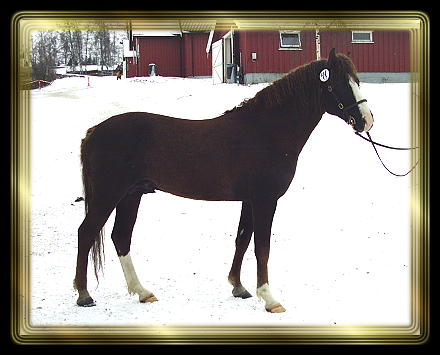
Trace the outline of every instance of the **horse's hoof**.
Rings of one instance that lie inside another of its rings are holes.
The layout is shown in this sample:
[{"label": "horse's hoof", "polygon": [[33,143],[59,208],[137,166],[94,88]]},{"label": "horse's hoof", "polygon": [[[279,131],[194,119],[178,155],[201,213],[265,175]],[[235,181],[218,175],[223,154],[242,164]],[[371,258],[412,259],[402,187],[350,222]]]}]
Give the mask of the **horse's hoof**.
[{"label": "horse's hoof", "polygon": [[96,306],[96,304],[94,300],[90,297],[87,297],[83,298],[78,298],[77,303],[78,306],[85,307],[89,307]]},{"label": "horse's hoof", "polygon": [[140,300],[141,303],[150,303],[158,301],[158,299],[153,295],[149,295],[151,296],[148,296]]},{"label": "horse's hoof", "polygon": [[243,299],[246,299],[252,297],[252,296],[246,289],[245,292],[242,294],[238,295],[240,296],[236,296],[239,297]]},{"label": "horse's hoof", "polygon": [[252,297],[252,296],[247,290],[243,290],[245,291],[239,294],[234,294],[234,297],[239,298],[246,299]]},{"label": "horse's hoof", "polygon": [[272,313],[282,313],[286,311],[286,310],[281,304],[277,304],[269,308],[266,308],[266,311]]},{"label": "horse's hoof", "polygon": [[239,298],[246,299],[252,297],[252,296],[243,286],[239,286],[234,288],[232,292],[232,293],[234,297]]}]

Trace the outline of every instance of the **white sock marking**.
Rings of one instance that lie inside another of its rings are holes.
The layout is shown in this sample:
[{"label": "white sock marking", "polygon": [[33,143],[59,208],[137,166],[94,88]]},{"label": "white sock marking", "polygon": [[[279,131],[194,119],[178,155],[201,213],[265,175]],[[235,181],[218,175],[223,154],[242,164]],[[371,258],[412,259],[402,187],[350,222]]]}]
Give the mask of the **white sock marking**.
[{"label": "white sock marking", "polygon": [[125,256],[120,256],[119,259],[123,270],[127,285],[128,290],[130,294],[135,293],[139,295],[140,300],[144,299],[149,296],[153,295],[152,293],[143,287],[140,283],[133,265],[130,253]]},{"label": "white sock marking", "polygon": [[256,295],[257,293],[258,298],[263,299],[265,302],[265,306],[267,310],[275,305],[279,304],[279,302],[275,300],[270,291],[269,285],[266,283],[261,286],[262,287],[257,288]]}]

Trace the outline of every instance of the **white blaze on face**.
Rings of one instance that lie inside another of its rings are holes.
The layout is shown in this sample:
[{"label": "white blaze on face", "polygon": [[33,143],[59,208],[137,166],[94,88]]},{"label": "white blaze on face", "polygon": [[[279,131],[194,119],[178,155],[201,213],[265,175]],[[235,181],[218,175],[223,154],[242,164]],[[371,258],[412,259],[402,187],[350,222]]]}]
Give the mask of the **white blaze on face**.
[{"label": "white blaze on face", "polygon": [[[366,123],[364,129],[365,132],[369,131],[373,124],[373,118],[370,110],[367,104],[367,102],[363,102],[358,105],[358,106],[363,119],[364,119]],[[356,101],[357,102],[364,99],[360,91],[358,84],[350,77],[349,82],[350,85],[352,89],[352,91]]]}]

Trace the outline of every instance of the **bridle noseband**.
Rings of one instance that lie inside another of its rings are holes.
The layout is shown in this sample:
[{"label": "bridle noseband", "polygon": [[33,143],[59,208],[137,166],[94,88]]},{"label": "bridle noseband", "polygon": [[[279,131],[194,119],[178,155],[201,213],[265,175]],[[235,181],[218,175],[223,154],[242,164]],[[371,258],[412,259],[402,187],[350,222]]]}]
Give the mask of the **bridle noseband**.
[{"label": "bridle noseband", "polygon": [[345,106],[336,94],[331,85],[327,85],[327,91],[332,95],[336,102],[339,109],[341,110],[343,118],[345,122],[353,127],[356,125],[356,120],[352,115],[348,114],[348,111],[354,107],[362,103],[368,101],[365,99],[359,100],[348,106]]}]

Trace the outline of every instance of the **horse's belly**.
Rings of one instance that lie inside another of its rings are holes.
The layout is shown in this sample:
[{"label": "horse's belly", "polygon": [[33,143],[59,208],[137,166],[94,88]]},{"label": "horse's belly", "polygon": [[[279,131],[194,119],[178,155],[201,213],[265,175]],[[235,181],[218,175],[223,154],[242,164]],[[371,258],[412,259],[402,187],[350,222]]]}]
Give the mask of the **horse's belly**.
[{"label": "horse's belly", "polygon": [[198,160],[187,159],[181,157],[174,159],[150,164],[150,168],[145,177],[154,182],[156,189],[176,195],[188,198],[200,200],[240,200],[240,193],[237,181],[238,179],[238,170],[230,165],[215,158],[202,161]]},{"label": "horse's belly", "polygon": [[206,192],[198,191],[187,191],[171,189],[162,188],[158,188],[158,190],[172,194],[178,196],[195,200],[214,201],[238,201],[243,200],[240,198],[232,194],[228,194],[220,193],[213,191]]},{"label": "horse's belly", "polygon": [[159,180],[156,188],[159,190],[183,197],[192,199],[217,201],[226,200],[240,200],[240,197],[232,178],[213,176],[195,176],[191,175],[185,176],[186,175],[181,173],[169,178],[162,178]]}]

